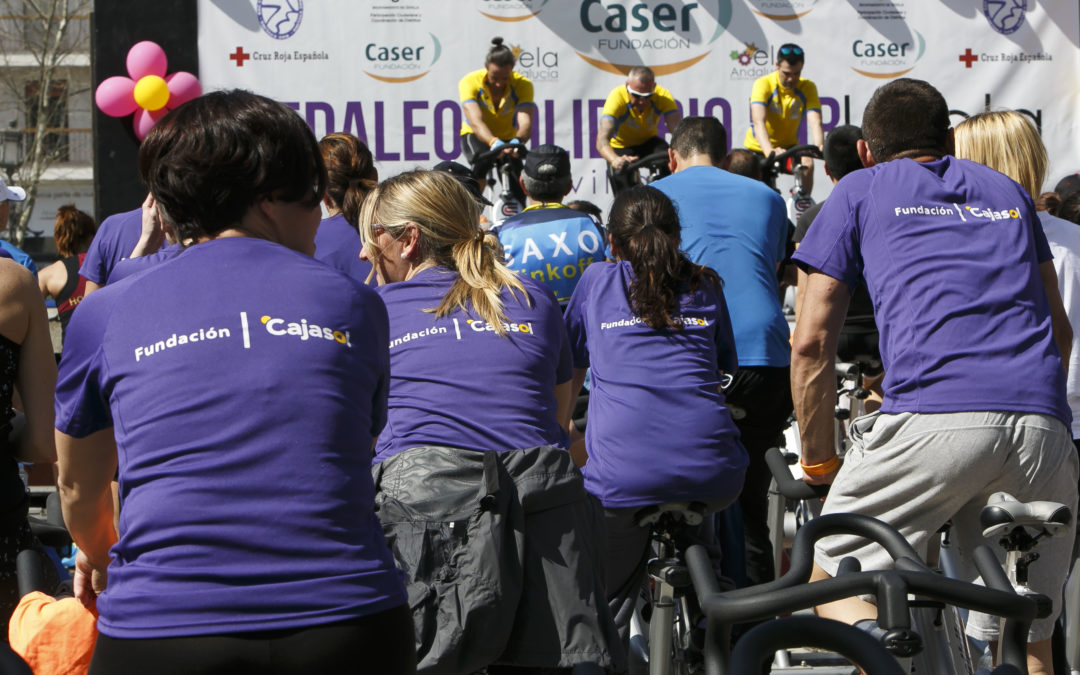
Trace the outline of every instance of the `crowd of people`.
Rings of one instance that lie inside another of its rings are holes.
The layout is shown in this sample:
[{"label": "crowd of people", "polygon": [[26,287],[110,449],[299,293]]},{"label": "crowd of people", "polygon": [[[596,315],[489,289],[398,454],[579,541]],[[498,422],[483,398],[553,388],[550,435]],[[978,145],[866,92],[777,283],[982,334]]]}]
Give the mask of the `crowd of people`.
[{"label": "crowd of people", "polygon": [[[464,160],[382,178],[363,140],[338,132],[317,140],[301,118],[282,104],[245,91],[212,92],[172,110],[151,130],[139,150],[139,173],[149,192],[140,208],[95,223],[71,206],[60,209],[55,235],[61,259],[39,275],[0,259],[0,412],[26,417],[0,466],[0,613],[6,619],[17,600],[13,555],[33,544],[16,460],[55,465],[65,524],[77,545],[73,594],[96,619],[98,635],[89,672],[621,673],[627,668],[630,618],[639,596],[650,544],[639,509],[668,502],[698,502],[710,514],[739,513],[744,584],[773,579],[764,451],[778,443],[793,411],[799,424],[804,481],[833,484],[824,511],[871,514],[893,525],[918,548],[951,518],[962,575],[975,579],[969,553],[980,537],[977,513],[993,491],[1077,506],[1079,422],[1080,228],[1068,220],[1080,195],[1075,175],[1045,196],[1046,151],[1032,123],[1016,112],[983,113],[951,130],[945,98],[927,82],[900,78],[877,89],[858,126],[823,132],[816,88],[800,75],[806,56],[797,44],[780,47],[776,71],[755,84],[745,150],[727,153],[728,132],[715,117],[682,116],[648,67],[633,68],[604,104],[597,147],[614,171],[641,156],[667,152],[670,174],[650,185],[623,186],[606,216],[590,204],[563,204],[573,185],[569,153],[554,144],[529,149],[532,85],[514,69],[513,52],[496,37],[482,67],[461,79]],[[782,198],[754,174],[764,156],[790,147],[804,118],[835,187],[827,200],[798,223],[798,319],[792,336],[779,299],[790,226]],[[836,355],[875,360],[876,411],[851,423],[852,448],[841,463],[833,434]],[[1030,673],[1050,673],[1049,637],[1072,552],[1071,539],[1045,542],[1031,586],[1055,599],[1055,612],[1031,630]],[[482,226],[493,153],[517,161],[523,211],[490,230]],[[868,570],[885,564],[879,549],[856,538],[832,537],[818,546],[814,578],[825,579],[851,554]],[[855,597],[818,608],[818,613],[874,630],[872,605]],[[55,299],[66,327],[59,371],[51,355],[42,294]],[[967,630],[982,640],[996,638],[994,623],[973,614]],[[686,537],[715,544],[712,523]],[[588,392],[586,423],[574,406]],[[21,192],[0,183],[7,201]]]}]

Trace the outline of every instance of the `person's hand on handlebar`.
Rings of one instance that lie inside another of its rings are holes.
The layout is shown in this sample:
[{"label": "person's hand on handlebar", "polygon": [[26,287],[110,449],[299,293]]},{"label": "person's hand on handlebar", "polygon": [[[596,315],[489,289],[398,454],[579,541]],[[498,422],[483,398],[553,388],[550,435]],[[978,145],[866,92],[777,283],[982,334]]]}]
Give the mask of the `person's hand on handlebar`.
[{"label": "person's hand on handlebar", "polygon": [[840,459],[837,455],[833,454],[831,458],[819,463],[807,463],[800,459],[800,466],[802,470],[803,476],[802,480],[808,484],[813,485],[831,485],[835,479],[841,465]]},{"label": "person's hand on handlebar", "polygon": [[620,155],[611,164],[613,170],[620,170],[627,165],[638,160],[639,156],[629,155]]},{"label": "person's hand on handlebar", "polygon": [[503,149],[503,151],[499,156],[515,156],[519,154],[517,149],[524,147],[520,139],[516,138],[512,139],[508,142],[495,137],[490,146],[492,150]]}]

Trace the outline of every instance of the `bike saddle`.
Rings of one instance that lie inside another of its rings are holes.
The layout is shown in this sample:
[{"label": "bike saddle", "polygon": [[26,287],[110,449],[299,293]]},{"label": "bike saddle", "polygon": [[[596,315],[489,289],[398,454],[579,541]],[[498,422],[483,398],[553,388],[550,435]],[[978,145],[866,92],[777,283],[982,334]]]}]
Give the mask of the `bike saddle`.
[{"label": "bike saddle", "polygon": [[990,497],[987,505],[980,511],[980,522],[983,527],[983,536],[988,538],[1005,534],[1017,527],[1025,527],[1044,531],[1052,537],[1064,536],[1068,533],[1071,520],[1071,514],[1068,508],[1062,504],[1048,501],[1036,501],[1025,503],[1019,501],[1007,493],[997,492]]},{"label": "bike saddle", "polygon": [[700,502],[673,502],[663,504],[644,507],[635,514],[635,520],[639,526],[650,527],[657,523],[665,514],[669,514],[691,526],[699,525],[703,521],[706,505]]}]

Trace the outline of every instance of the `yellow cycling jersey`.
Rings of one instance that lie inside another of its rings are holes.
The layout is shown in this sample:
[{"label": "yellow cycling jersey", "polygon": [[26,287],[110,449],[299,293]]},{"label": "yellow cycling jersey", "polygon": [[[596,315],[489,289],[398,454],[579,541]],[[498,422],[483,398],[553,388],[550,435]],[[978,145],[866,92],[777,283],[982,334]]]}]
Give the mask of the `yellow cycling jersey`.
[{"label": "yellow cycling jersey", "polygon": [[661,117],[672,111],[677,110],[677,104],[669,91],[660,86],[656,86],[652,96],[648,98],[651,104],[640,113],[633,109],[629,92],[625,85],[620,85],[610,92],[600,115],[615,119],[616,129],[609,145],[619,149],[641,145],[658,134],[658,124]]},{"label": "yellow cycling jersey", "polygon": [[[494,136],[504,141],[511,141],[515,136],[515,114],[522,105],[533,104],[533,83],[518,72],[512,72],[506,93],[498,105],[495,104],[485,80],[487,72],[485,68],[469,73],[459,81],[459,95],[462,105],[470,101],[477,103],[482,111],[482,119]],[[462,122],[461,135],[473,133],[467,121]]]},{"label": "yellow cycling jersey", "polygon": [[[775,71],[758,79],[754,83],[750,100],[751,107],[755,105],[764,105],[767,111],[765,124],[769,139],[774,147],[790,148],[798,143],[798,130],[805,113],[809,111],[816,111],[820,113],[821,107],[815,83],[801,77],[793,89],[785,90],[779,86],[779,73]],[[745,147],[753,151],[762,152],[761,146],[754,134],[752,122],[744,141]]]}]

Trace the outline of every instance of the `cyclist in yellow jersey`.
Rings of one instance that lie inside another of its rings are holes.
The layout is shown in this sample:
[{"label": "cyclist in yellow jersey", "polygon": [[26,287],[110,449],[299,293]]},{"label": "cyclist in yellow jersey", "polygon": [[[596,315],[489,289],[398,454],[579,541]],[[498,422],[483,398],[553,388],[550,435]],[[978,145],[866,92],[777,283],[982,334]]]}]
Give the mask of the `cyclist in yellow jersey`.
[{"label": "cyclist in yellow jersey", "polygon": [[617,169],[644,156],[667,149],[668,145],[658,134],[659,119],[663,118],[669,132],[683,119],[671,92],[655,84],[654,72],[646,66],[637,66],[630,70],[626,82],[613,90],[609,95],[602,110],[596,142],[596,148],[612,169]]},{"label": "cyclist in yellow jersey", "polygon": [[[798,45],[787,43],[778,48],[776,71],[755,81],[750,100],[751,127],[747,131],[744,146],[767,157],[774,152],[778,154],[798,144],[798,129],[805,116],[811,143],[823,148],[824,140],[820,103],[815,83],[801,77],[805,59],[804,51]],[[813,158],[805,157],[801,160],[807,170],[803,178],[803,187],[808,195],[813,189]]]},{"label": "cyclist in yellow jersey", "polygon": [[[465,118],[461,130],[462,151],[473,168],[474,175],[484,187],[488,173],[494,163],[493,159],[478,163],[473,160],[476,156],[491,149],[522,144],[531,137],[532,118],[534,106],[532,82],[513,70],[516,60],[512,50],[504,45],[502,37],[495,37],[485,59],[485,68],[466,74],[459,82],[459,94]],[[508,147],[505,154],[513,156],[513,184],[510,188],[523,204],[525,195],[517,195],[521,188],[516,184],[520,171],[521,160],[514,148]]]}]

